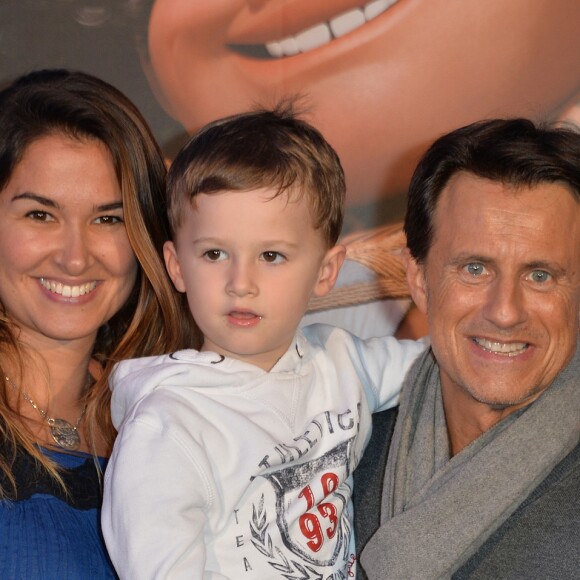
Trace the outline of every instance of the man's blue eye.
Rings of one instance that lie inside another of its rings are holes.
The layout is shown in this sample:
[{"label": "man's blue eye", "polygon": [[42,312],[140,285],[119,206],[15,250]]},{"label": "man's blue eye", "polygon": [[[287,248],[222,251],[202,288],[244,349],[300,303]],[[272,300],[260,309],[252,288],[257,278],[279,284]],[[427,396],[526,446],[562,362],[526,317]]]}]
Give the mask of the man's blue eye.
[{"label": "man's blue eye", "polygon": [[535,270],[531,273],[530,277],[534,282],[543,283],[551,279],[551,275],[547,272],[542,270]]},{"label": "man's blue eye", "polygon": [[465,268],[468,273],[474,276],[479,276],[483,274],[485,270],[483,265],[479,263],[469,263]]}]

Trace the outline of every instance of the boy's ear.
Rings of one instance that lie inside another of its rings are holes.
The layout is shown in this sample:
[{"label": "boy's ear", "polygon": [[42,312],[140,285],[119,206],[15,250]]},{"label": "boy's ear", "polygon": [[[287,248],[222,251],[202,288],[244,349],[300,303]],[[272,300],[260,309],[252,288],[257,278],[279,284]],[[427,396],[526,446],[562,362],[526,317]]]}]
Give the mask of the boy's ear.
[{"label": "boy's ear", "polygon": [[417,307],[423,314],[427,314],[427,294],[425,274],[425,264],[420,264],[412,257],[408,248],[405,251],[403,259],[406,269],[406,277],[412,298]]},{"label": "boy's ear", "polygon": [[166,268],[170,277],[171,278],[176,289],[180,292],[185,292],[186,290],[185,285],[183,280],[175,246],[172,241],[166,241],[163,247],[163,251]]},{"label": "boy's ear", "polygon": [[329,293],[335,285],[340,269],[346,257],[346,248],[342,245],[335,245],[327,251],[321,264],[319,277],[312,294],[316,296],[323,296]]}]

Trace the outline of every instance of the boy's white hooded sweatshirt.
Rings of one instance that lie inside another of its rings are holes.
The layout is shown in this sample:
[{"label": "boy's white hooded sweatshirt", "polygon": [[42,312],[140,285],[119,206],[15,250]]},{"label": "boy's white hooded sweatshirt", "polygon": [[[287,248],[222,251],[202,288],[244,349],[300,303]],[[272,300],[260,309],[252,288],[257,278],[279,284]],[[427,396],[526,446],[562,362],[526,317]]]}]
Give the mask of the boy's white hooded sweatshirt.
[{"label": "boy's white hooded sweatshirt", "polygon": [[384,338],[362,341],[339,329],[315,324],[299,332],[290,348],[270,372],[241,361],[208,352],[191,350],[119,363],[112,378],[112,416],[119,433],[106,473],[103,512],[103,530],[111,558],[122,579],[278,579],[350,578],[356,569],[352,523],[352,475],[370,435],[371,413],[396,405],[402,381],[410,365],[425,348],[425,343]]}]

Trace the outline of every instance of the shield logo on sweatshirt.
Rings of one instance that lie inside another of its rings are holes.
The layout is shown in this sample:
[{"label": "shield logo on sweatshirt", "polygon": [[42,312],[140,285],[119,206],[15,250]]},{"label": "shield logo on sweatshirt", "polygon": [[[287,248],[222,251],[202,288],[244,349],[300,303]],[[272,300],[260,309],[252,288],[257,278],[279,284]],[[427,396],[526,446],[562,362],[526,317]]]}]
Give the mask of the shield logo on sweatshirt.
[{"label": "shield logo on sweatshirt", "polygon": [[299,572],[304,574],[303,565],[313,564],[319,567],[332,567],[338,560],[345,561],[349,551],[351,526],[346,512],[351,490],[346,481],[349,475],[349,453],[353,439],[348,439],[315,460],[290,465],[259,477],[268,480],[276,495],[276,522],[279,536],[286,550],[281,550],[270,532],[267,522],[272,517],[265,513],[263,500],[254,505],[251,525],[252,543],[261,553],[270,559],[270,564],[284,574]]}]

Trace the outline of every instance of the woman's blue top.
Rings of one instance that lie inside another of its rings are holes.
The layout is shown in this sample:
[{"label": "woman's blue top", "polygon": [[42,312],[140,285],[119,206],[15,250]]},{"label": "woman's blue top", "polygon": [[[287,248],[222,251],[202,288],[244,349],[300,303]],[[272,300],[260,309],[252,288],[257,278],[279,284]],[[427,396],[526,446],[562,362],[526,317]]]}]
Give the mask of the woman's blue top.
[{"label": "woman's blue top", "polygon": [[[85,453],[72,454],[42,448],[43,452],[63,468],[62,475],[69,491],[68,495],[45,473],[37,468],[32,458],[20,449],[13,470],[17,483],[17,499],[0,501],[0,578],[14,580],[26,579],[93,580],[118,578],[106,553],[100,527],[100,512],[102,501],[102,492],[97,470],[92,456]],[[99,458],[102,470],[106,465],[106,459]]]}]

